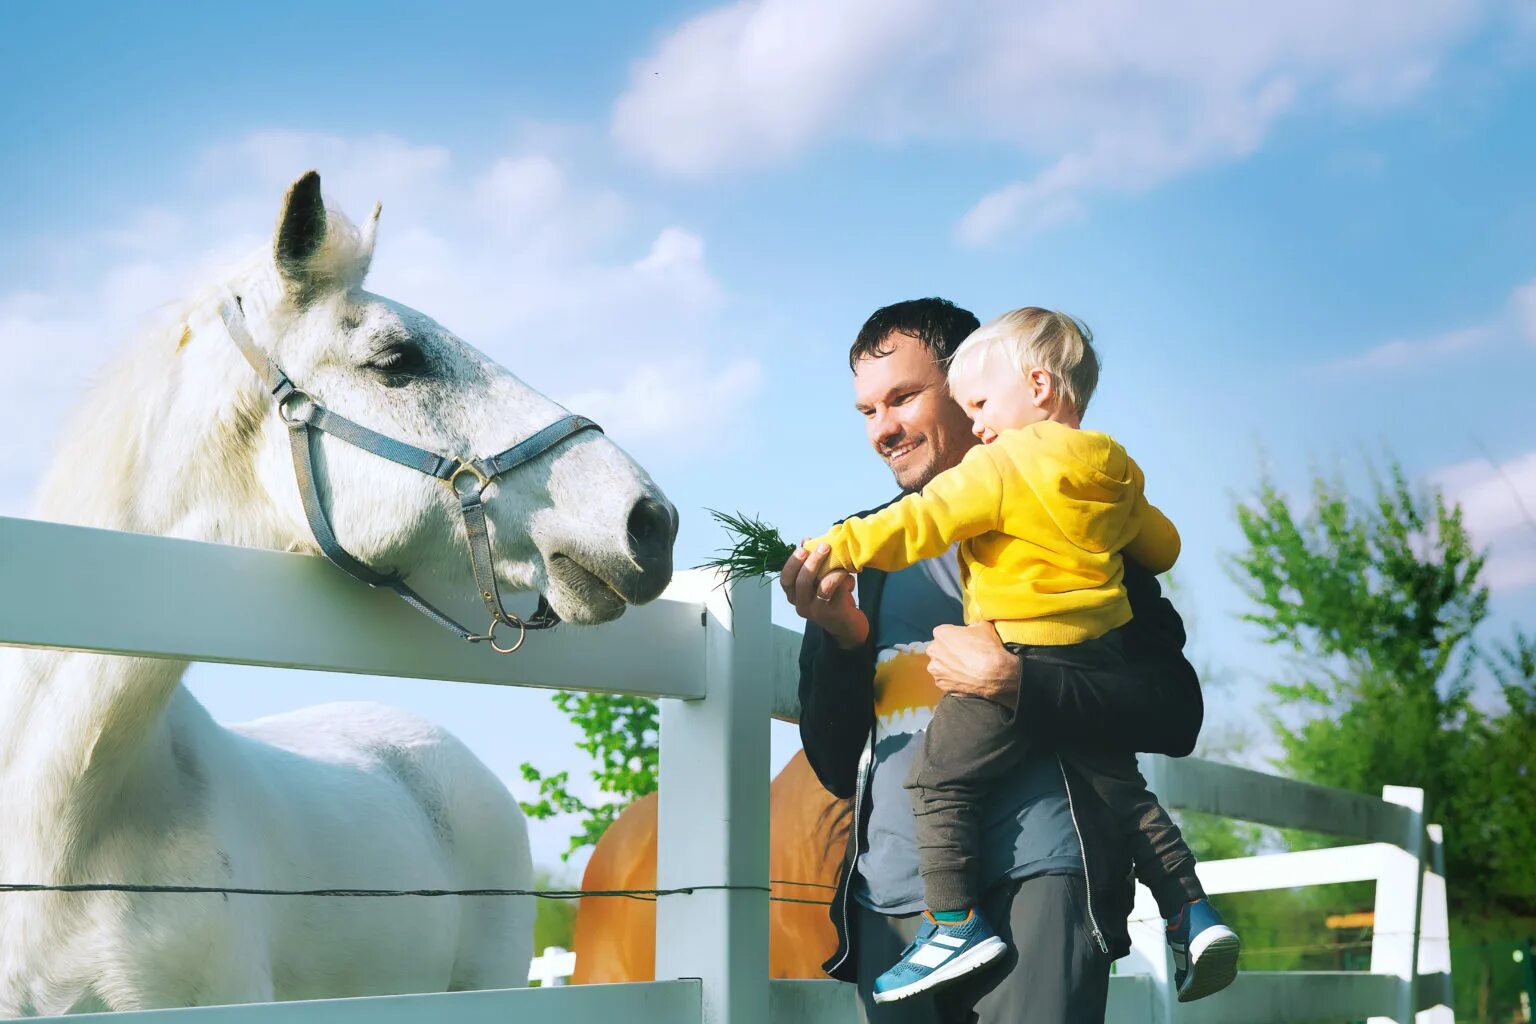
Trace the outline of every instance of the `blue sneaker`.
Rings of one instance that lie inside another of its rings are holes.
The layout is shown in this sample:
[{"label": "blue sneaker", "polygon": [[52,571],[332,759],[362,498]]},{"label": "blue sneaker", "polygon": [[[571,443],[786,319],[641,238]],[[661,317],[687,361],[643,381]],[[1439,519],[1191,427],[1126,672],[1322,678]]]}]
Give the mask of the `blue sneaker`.
[{"label": "blue sneaker", "polygon": [[1241,946],[1238,936],[1227,927],[1206,898],[1187,903],[1167,926],[1167,940],[1173,955],[1178,1002],[1188,1002],[1200,999],[1227,987],[1235,979]]},{"label": "blue sneaker", "polygon": [[906,947],[898,963],[877,978],[872,989],[875,1003],[885,1003],[902,999],[943,986],[992,962],[1006,952],[1007,946],[978,911],[972,909],[965,921],[952,925],[939,922],[925,911],[914,941]]}]

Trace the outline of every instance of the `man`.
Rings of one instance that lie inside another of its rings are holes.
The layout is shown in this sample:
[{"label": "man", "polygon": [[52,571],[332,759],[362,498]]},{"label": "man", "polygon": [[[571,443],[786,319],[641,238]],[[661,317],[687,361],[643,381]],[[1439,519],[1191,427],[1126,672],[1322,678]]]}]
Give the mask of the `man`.
[{"label": "man", "polygon": [[[1149,574],[1128,565],[1125,581],[1134,616],[1126,637],[1136,667],[1132,676],[1107,677],[1019,663],[986,623],[963,627],[955,552],[889,575],[868,569],[858,577],[858,598],[834,577],[818,582],[826,551],[795,552],[780,574],[786,595],[807,623],[800,659],[801,736],[808,760],[828,791],[855,802],[848,853],[831,913],[841,944],[824,968],[833,977],[858,983],[863,1020],[879,1022],[1092,1022],[1104,1019],[1110,961],[1129,951],[1126,923],[1132,900],[1129,851],[1096,796],[1060,757],[1042,748],[990,795],[980,866],[984,910],[1014,950],[996,964],[942,991],[875,1007],[870,986],[914,937],[923,905],[911,804],[902,784],[941,689],[980,695],[1015,709],[1019,726],[1067,743],[1094,746],[1110,735],[1131,748],[1185,754],[1192,747],[1202,714],[1197,679],[1182,654],[1183,626]],[[915,490],[958,462],[975,441],[967,418],[947,394],[943,362],[979,323],[973,315],[941,299],[921,299],[882,308],[867,321],[850,351],[856,402],[874,449],[886,461],[902,491]],[[1072,727],[1093,720],[1098,736]]]}]

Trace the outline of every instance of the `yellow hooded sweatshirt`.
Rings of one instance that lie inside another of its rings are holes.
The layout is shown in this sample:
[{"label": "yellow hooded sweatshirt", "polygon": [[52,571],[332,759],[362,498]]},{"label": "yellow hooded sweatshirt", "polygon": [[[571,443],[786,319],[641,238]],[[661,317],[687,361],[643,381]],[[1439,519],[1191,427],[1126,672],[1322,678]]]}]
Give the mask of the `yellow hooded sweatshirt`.
[{"label": "yellow hooded sweatshirt", "polygon": [[1097,637],[1131,620],[1131,611],[1123,584],[1122,552],[1155,573],[1167,572],[1177,559],[1181,544],[1174,525],[1143,497],[1143,471],[1109,435],[1044,421],[1004,432],[991,443],[973,448],[958,465],[936,477],[920,492],[910,494],[874,514],[847,520],[806,545],[829,544],[828,568],[857,571],[870,567],[892,572],[942,553],[957,541],[966,622],[993,621],[1003,641],[1036,645],[1067,645]]}]

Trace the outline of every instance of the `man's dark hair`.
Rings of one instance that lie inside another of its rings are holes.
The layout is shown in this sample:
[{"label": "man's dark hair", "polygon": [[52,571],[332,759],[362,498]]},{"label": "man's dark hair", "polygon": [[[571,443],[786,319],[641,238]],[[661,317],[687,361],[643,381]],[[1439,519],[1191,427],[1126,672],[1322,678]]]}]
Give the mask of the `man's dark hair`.
[{"label": "man's dark hair", "polygon": [[849,354],[850,370],[855,369],[859,359],[868,357],[875,358],[890,354],[893,349],[888,337],[895,332],[918,338],[941,368],[966,337],[981,325],[974,314],[943,298],[931,297],[900,302],[880,308],[871,315],[860,330]]}]

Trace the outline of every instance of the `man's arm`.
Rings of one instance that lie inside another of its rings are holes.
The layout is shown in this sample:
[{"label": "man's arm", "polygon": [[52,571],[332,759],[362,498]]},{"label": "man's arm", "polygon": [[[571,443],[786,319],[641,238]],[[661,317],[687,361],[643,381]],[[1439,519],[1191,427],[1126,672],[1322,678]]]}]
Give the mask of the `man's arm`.
[{"label": "man's arm", "polygon": [[[1162,593],[1155,575],[1131,560],[1125,560],[1124,581],[1134,618],[1122,630],[1126,658],[1121,664],[1092,666],[1033,664],[1026,658],[1021,676],[1019,708],[1043,717],[1055,734],[1064,740],[1181,757],[1193,751],[1203,719],[1203,704],[1198,677],[1183,652],[1186,636],[1181,617]],[[1040,722],[1031,723],[1023,713],[1018,717],[1023,728],[1039,728]]]},{"label": "man's arm", "polygon": [[799,661],[800,736],[808,762],[824,788],[834,796],[845,799],[854,796],[858,762],[874,722],[873,682],[875,658],[868,645],[845,651],[818,626],[807,621]]},{"label": "man's arm", "polygon": [[807,759],[822,785],[835,796],[847,799],[854,793],[859,758],[874,721],[873,681],[875,662],[872,631],[867,618],[852,600],[852,577],[819,577],[830,552],[820,547],[813,551],[796,550],[779,575],[786,597],[806,623],[799,659],[800,734]]},{"label": "man's arm", "polygon": [[1130,561],[1125,564],[1124,581],[1134,618],[1123,630],[1131,663],[1141,667],[1147,682],[1153,685],[1161,703],[1158,745],[1141,746],[1137,749],[1180,757],[1193,752],[1203,721],[1203,697],[1198,674],[1184,653],[1187,636],[1182,619],[1171,602],[1163,593],[1155,574]]},{"label": "man's arm", "polygon": [[938,628],[928,650],[930,671],[940,689],[983,697],[1017,710],[1019,726],[1037,733],[1044,726],[1060,738],[1183,757],[1193,750],[1203,718],[1203,703],[1197,674],[1184,655],[1185,633],[1181,618],[1161,592],[1155,576],[1127,560],[1124,579],[1134,616],[1122,634],[1126,644],[1126,664],[1114,667],[1078,668],[1061,662],[1019,658],[1007,652],[989,623]]}]

